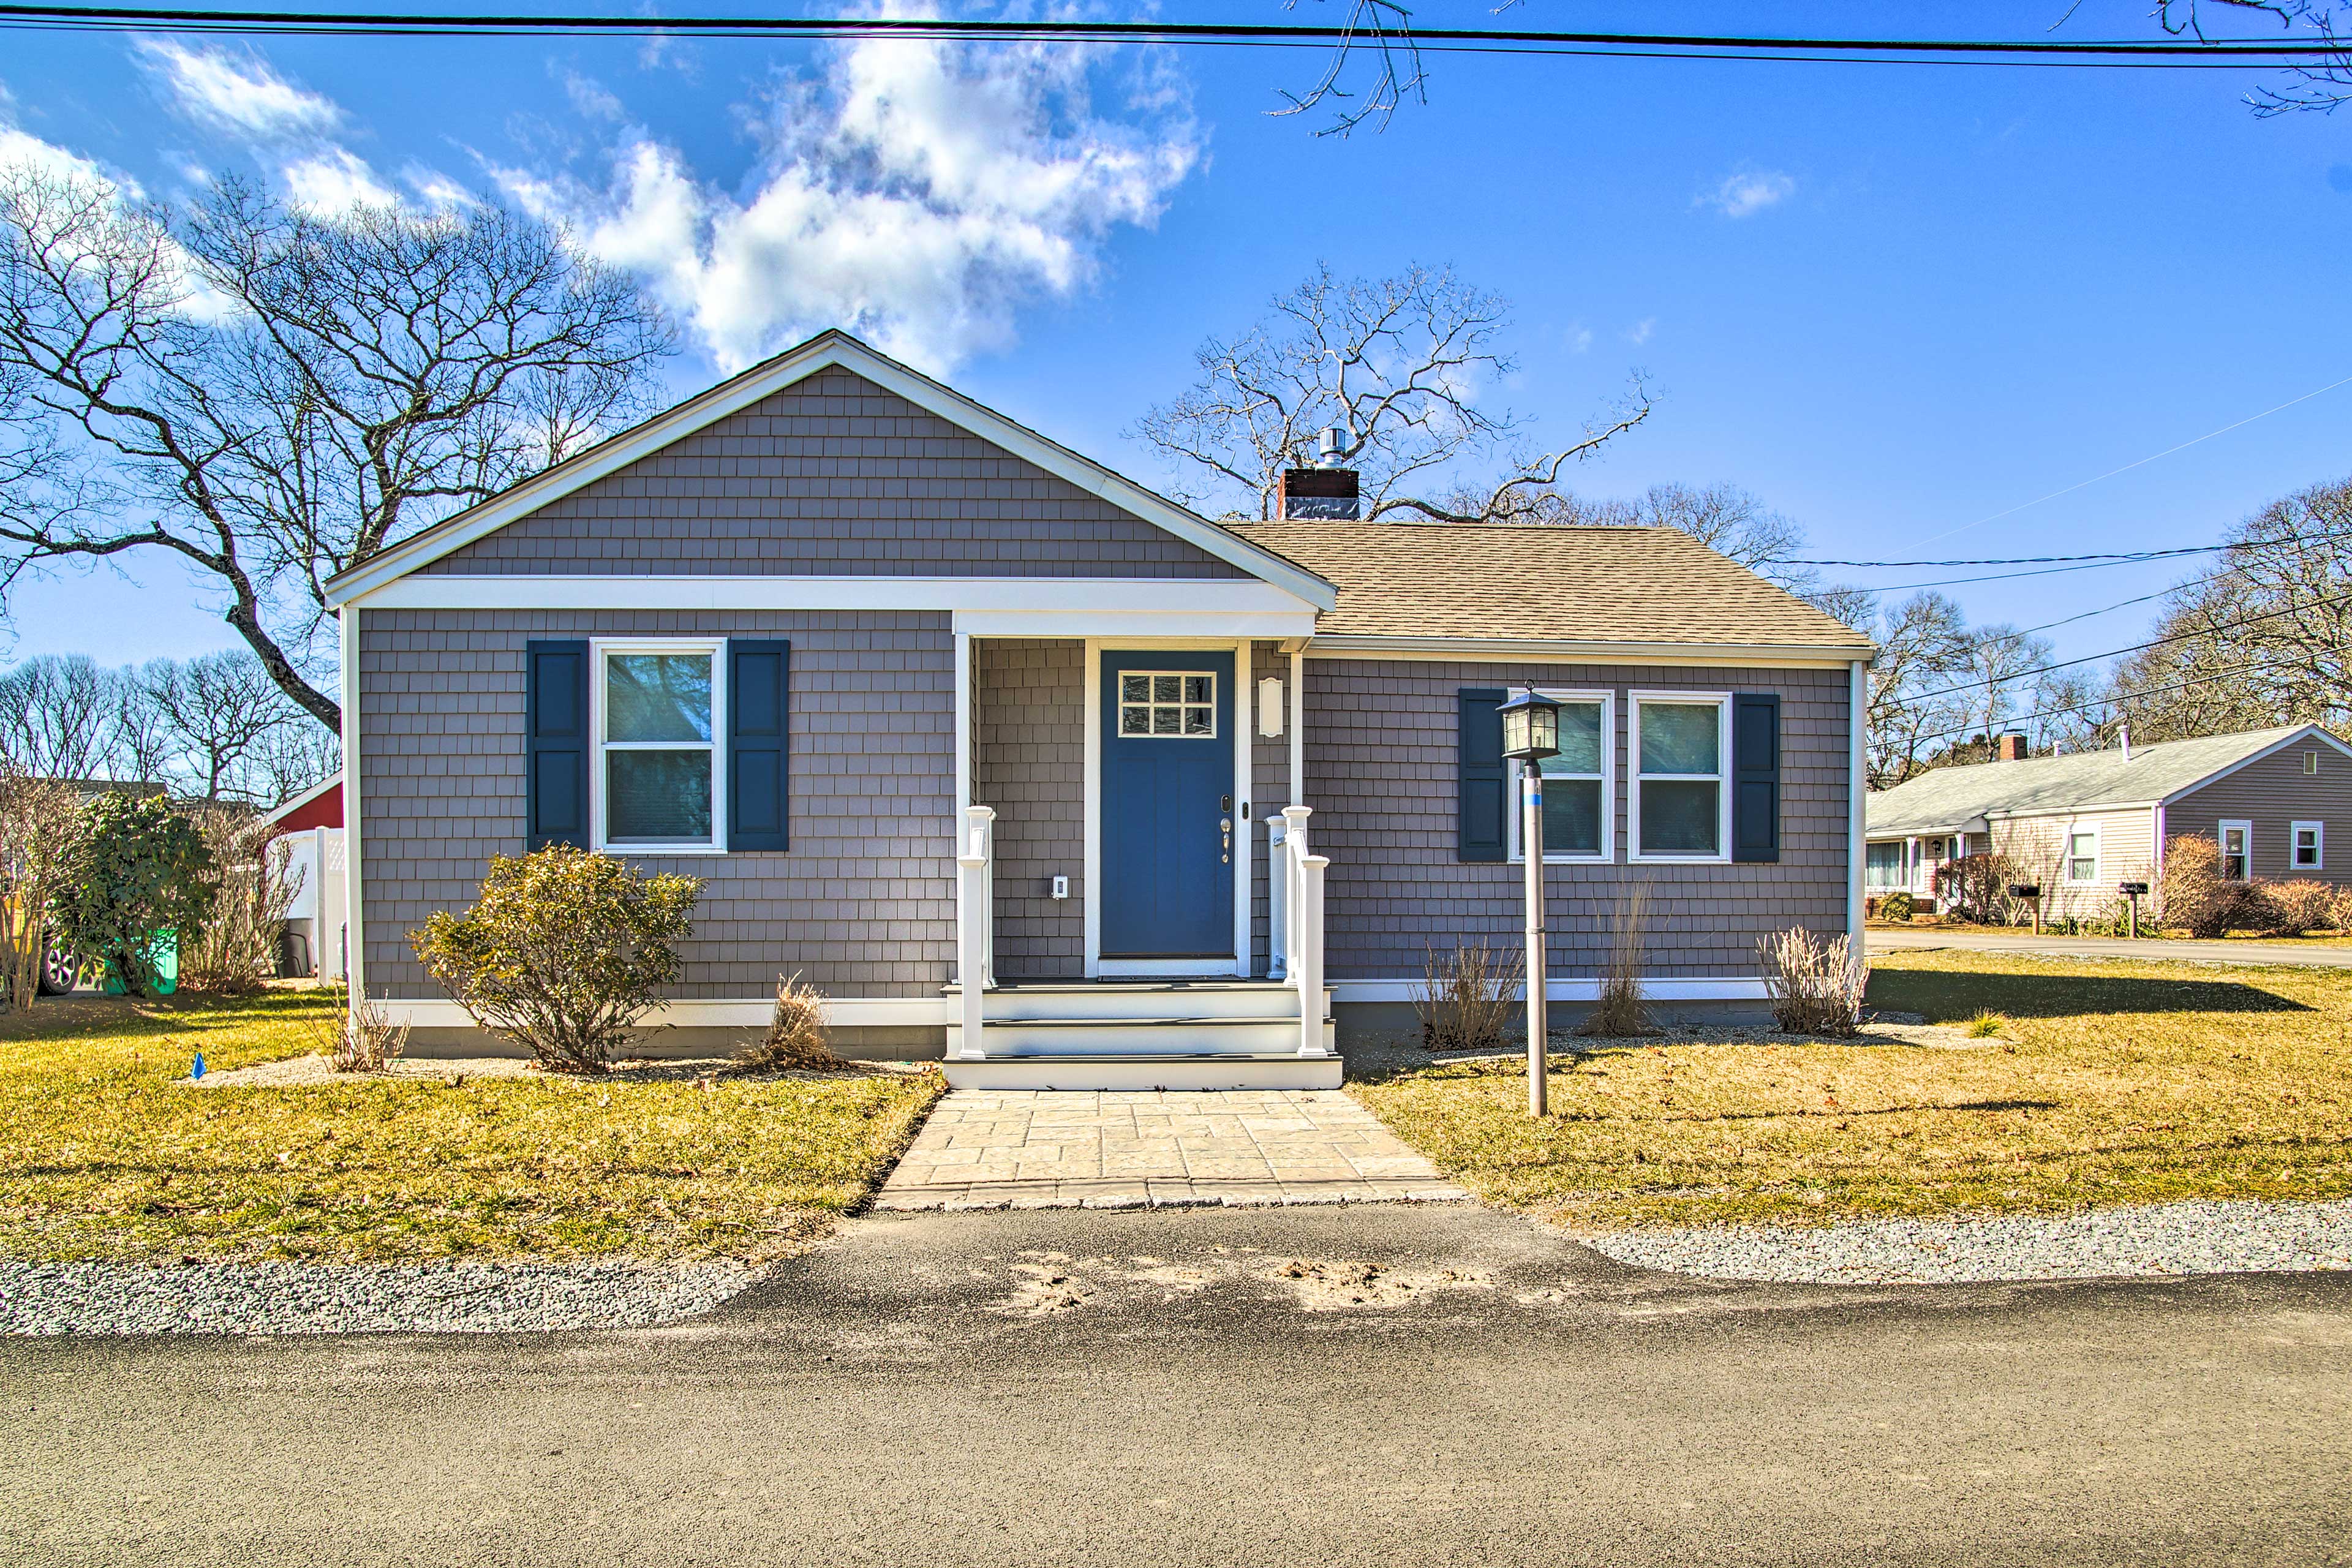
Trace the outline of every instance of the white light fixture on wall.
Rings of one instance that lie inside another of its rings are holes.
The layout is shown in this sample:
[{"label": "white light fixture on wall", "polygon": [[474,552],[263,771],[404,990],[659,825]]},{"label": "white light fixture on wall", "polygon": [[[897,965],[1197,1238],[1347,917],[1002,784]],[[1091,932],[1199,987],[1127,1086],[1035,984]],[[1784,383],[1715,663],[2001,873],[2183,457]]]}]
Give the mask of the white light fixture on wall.
[{"label": "white light fixture on wall", "polygon": [[1269,739],[1281,738],[1285,725],[1284,682],[1279,677],[1263,678],[1258,684],[1258,730],[1261,736]]}]

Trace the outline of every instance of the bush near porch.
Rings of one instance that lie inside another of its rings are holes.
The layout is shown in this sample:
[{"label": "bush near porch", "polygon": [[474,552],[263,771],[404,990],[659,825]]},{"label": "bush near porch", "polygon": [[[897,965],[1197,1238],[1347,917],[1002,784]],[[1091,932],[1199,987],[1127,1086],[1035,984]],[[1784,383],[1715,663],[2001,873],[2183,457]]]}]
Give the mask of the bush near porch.
[{"label": "bush near porch", "polygon": [[[1586,1228],[1747,1223],[1822,1223],[1848,1218],[1970,1212],[2064,1212],[2084,1206],[2215,1197],[2316,1199],[2352,1196],[2352,971],[2130,961],[2081,961],[1946,951],[1877,954],[1869,1001],[1957,1026],[1937,1047],[1855,1042],[1701,1044],[1686,1031],[1656,1046],[1601,1049],[1574,1067],[1555,1054],[1549,1121],[1527,1119],[1524,1068],[1515,1058],[1408,1069],[1350,1086],[1356,1095],[1450,1176],[1485,1197]],[[1959,1028],[1988,1010],[2000,1016],[1995,1033],[1971,1039]]]},{"label": "bush near porch", "polygon": [[0,1018],[0,1257],[134,1259],[225,1255],[352,1260],[494,1256],[767,1257],[784,1251],[862,1199],[940,1091],[939,1075],[871,1074],[814,1081],[719,1077],[708,1091],[694,1082],[532,1077],[466,1079],[364,1076],[320,1087],[198,1089],[177,1084],[199,1048],[215,1071],[308,1054],[341,1003],[334,994],[275,988],[244,999],[64,997]]}]

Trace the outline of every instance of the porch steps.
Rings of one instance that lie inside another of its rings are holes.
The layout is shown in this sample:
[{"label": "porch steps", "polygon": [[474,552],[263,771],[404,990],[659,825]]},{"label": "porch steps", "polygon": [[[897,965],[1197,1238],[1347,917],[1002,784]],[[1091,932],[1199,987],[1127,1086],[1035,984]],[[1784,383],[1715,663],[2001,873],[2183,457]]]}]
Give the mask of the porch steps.
[{"label": "porch steps", "polygon": [[997,1089],[1118,1089],[1336,1088],[1341,1073],[1326,988],[1320,1055],[1300,1054],[1297,991],[1278,982],[1230,980],[1008,983],[987,994],[981,1055],[965,1056],[961,1023],[949,1024],[945,1068],[950,1086]]}]

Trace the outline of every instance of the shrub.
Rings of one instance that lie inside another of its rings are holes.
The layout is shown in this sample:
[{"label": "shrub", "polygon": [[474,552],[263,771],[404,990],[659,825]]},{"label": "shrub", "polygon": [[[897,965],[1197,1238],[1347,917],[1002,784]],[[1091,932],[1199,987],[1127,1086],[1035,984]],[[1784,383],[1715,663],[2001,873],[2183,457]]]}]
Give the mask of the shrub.
[{"label": "shrub", "polygon": [[50,910],[56,938],[84,959],[105,961],[134,996],[154,995],[159,977],[154,953],[173,936],[184,945],[200,942],[209,921],[219,879],[213,856],[197,827],[167,800],[109,791],[81,806],[64,851]]},{"label": "shrub", "polygon": [[688,937],[702,883],[689,876],[644,874],[614,858],[557,844],[521,857],[494,856],[477,904],[463,915],[438,910],[410,939],[425,968],[482,1026],[529,1047],[542,1067],[558,1071],[600,1074],[678,970],[677,944]]},{"label": "shrub", "polygon": [[77,823],[79,798],[72,786],[60,781],[35,778],[0,758],[0,1000],[28,1009],[39,994],[41,969],[50,932],[49,905],[58,884],[64,854]]},{"label": "shrub", "polygon": [[1946,861],[1934,873],[1934,889],[1945,912],[1977,923],[1996,924],[2006,922],[2010,910],[2009,887],[2021,879],[2017,863],[2009,856],[1997,853],[1978,853]]},{"label": "shrub", "polygon": [[1827,937],[1799,927],[1759,940],[1777,1025],[1789,1033],[1850,1037],[1858,1032],[1866,973],[1865,966],[1855,963],[1850,937]]},{"label": "shrub", "polygon": [[285,911],[296,889],[284,841],[273,841],[268,825],[244,807],[215,805],[194,809],[189,813],[221,873],[205,926],[196,938],[181,942],[181,984],[216,994],[241,994],[256,990],[275,973]]},{"label": "shrub", "polygon": [[1879,910],[1880,918],[1894,923],[1906,923],[1912,921],[1916,912],[1916,901],[1912,894],[1906,891],[1898,891],[1887,895],[1880,901]]},{"label": "shrub", "polygon": [[2260,894],[2251,883],[2224,879],[2219,843],[2209,836],[2182,836],[2167,840],[2161,882],[2162,917],[2168,924],[2185,928],[2191,937],[2209,939],[2222,937],[2233,927],[2257,925],[2263,918]]},{"label": "shrub", "polygon": [[1976,1039],[2000,1037],[2007,1022],[2000,1014],[1983,1009],[1966,1021],[1962,1030],[1965,1037]]},{"label": "shrub", "polygon": [[1457,942],[1451,950],[1425,949],[1423,979],[1413,994],[1413,1005],[1421,1024],[1424,1047],[1433,1052],[1499,1049],[1506,1040],[1517,990],[1524,974],[1525,952],[1515,945],[1491,950],[1483,940],[1475,945]]},{"label": "shrub", "polygon": [[2329,911],[2329,925],[2339,932],[2352,933],[2352,885],[2336,888],[2331,899]]},{"label": "shrub", "polygon": [[773,1013],[766,1035],[736,1052],[736,1063],[748,1069],[784,1069],[824,1072],[848,1070],[852,1066],[831,1048],[822,994],[795,974],[779,977]]},{"label": "shrub", "polygon": [[317,1032],[333,1071],[343,1073],[383,1073],[404,1050],[410,1031],[409,1024],[394,1025],[384,1003],[362,992],[350,998],[348,1008],[331,1020],[321,1020]]},{"label": "shrub", "polygon": [[2260,929],[2280,936],[2297,936],[2331,922],[2336,890],[2332,885],[2310,879],[2266,881],[2260,886]]},{"label": "shrub", "polygon": [[1649,1016],[1640,977],[1645,942],[1648,889],[1638,885],[1620,902],[1612,918],[1611,948],[1603,967],[1596,1005],[1576,1030],[1579,1035],[1601,1037],[1633,1037],[1657,1032]]}]

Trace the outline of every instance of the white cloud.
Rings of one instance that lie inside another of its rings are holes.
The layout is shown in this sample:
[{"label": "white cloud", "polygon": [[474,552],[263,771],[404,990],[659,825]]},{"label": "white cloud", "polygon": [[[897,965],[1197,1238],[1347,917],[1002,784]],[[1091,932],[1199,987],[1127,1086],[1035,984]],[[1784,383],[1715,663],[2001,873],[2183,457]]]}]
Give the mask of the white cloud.
[{"label": "white cloud", "polygon": [[122,188],[134,197],[142,194],[133,183],[110,174],[92,161],[0,121],[0,166],[28,167],[52,175],[69,175],[87,179],[112,188]]},{"label": "white cloud", "polygon": [[331,146],[317,153],[291,160],[280,166],[279,173],[290,201],[329,217],[360,205],[387,205],[398,199],[364,161],[342,147]]},{"label": "white cloud", "polygon": [[677,148],[634,130],[608,150],[609,172],[600,185],[561,173],[494,168],[499,186],[527,209],[568,225],[596,255],[637,272],[688,321],[722,368],[735,368],[813,331],[838,323],[870,336],[887,351],[935,370],[1012,340],[1013,310],[1026,297],[1072,294],[1097,275],[1103,241],[1117,225],[1150,225],[1200,158],[1200,136],[1183,100],[1162,77],[1131,83],[1121,118],[1099,111],[1101,56],[1048,45],[967,51],[950,44],[898,40],[849,44],[830,56],[821,77],[786,77],[748,116],[761,153],[746,184],[730,191],[698,175]]},{"label": "white cloud", "polygon": [[1591,329],[1579,321],[1568,329],[1565,334],[1565,340],[1569,352],[1573,354],[1582,354],[1589,351],[1594,340],[1594,335]]},{"label": "white cloud", "polygon": [[1656,323],[1655,317],[1643,319],[1627,329],[1623,335],[1629,343],[1638,346],[1646,342],[1653,336]]},{"label": "white cloud", "polygon": [[1797,184],[1791,175],[1777,171],[1744,169],[1726,176],[1718,185],[1695,198],[1694,205],[1711,206],[1733,220],[1747,217],[1780,203],[1793,194]]},{"label": "white cloud", "polygon": [[561,77],[567,97],[574,109],[583,116],[615,121],[625,118],[625,109],[619,99],[594,79],[569,70],[563,70]]},{"label": "white cloud", "polygon": [[216,132],[248,141],[268,142],[323,137],[340,128],[343,112],[331,100],[289,82],[256,53],[218,47],[194,49],[173,43],[142,39],[138,46],[142,63],[167,87],[176,108],[191,121]]},{"label": "white cloud", "polygon": [[400,179],[425,205],[444,212],[479,205],[479,198],[455,178],[440,171],[412,162],[401,169]]}]

